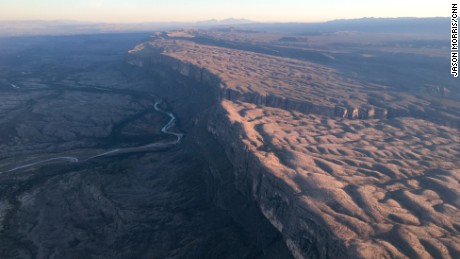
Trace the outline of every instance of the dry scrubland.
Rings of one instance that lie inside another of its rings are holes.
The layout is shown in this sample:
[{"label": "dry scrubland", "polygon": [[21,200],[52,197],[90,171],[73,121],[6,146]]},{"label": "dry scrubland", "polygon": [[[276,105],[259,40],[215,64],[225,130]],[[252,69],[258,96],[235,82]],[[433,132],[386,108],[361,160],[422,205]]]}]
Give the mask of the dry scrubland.
[{"label": "dry scrubland", "polygon": [[326,117],[293,113],[280,109],[264,107],[246,103],[223,101],[229,120],[243,126],[242,141],[272,174],[289,184],[296,196],[295,202],[307,207],[315,221],[320,221],[364,257],[369,258],[376,254],[394,257],[449,257],[449,250],[458,255],[460,251],[460,183],[460,144],[460,136],[456,130],[411,118],[402,118],[389,121],[371,120],[332,120]]},{"label": "dry scrubland", "polygon": [[[15,160],[24,155],[42,151],[53,152],[78,148],[86,146],[92,146],[96,144],[93,140],[99,138],[109,138],[115,132],[114,128],[117,123],[122,123],[124,119],[152,108],[151,100],[147,99],[141,100],[136,100],[131,96],[110,93],[96,92],[91,93],[71,91],[60,93],[50,90],[26,93],[4,92],[0,97],[0,113],[2,120],[10,123],[3,123],[0,127],[3,136],[0,140],[0,158],[9,158]],[[131,132],[136,133],[136,127],[147,127],[143,125],[135,125],[136,120],[123,129],[127,135]],[[159,126],[153,127],[148,124],[143,123],[152,128],[150,131],[159,132]],[[0,168],[9,160],[0,161]],[[82,109],[83,105],[88,109]]]},{"label": "dry scrubland", "polygon": [[[303,103],[308,103],[322,111],[321,107],[334,109],[337,105],[349,108],[358,108],[362,105],[368,103],[368,95],[382,91],[382,87],[372,86],[367,88],[366,93],[362,92],[364,88],[362,84],[345,78],[330,68],[307,62],[237,50],[197,44],[185,41],[160,40],[152,42],[152,46],[164,48],[166,55],[197,66],[206,68],[213,74],[218,75],[226,89],[230,90],[229,95],[237,95],[254,94],[254,99],[262,99],[272,96],[279,98],[281,102],[296,102],[299,106]],[[189,74],[188,67],[183,67],[180,72],[185,75]]]},{"label": "dry scrubland", "polygon": [[[239,224],[209,201],[203,172],[209,167],[207,161],[187,143],[190,134],[178,145],[166,145],[175,140],[175,136],[162,133],[161,129],[170,121],[170,117],[156,110],[155,103],[160,99],[165,100],[158,108],[179,115],[180,106],[166,101],[165,88],[181,86],[183,82],[174,76],[161,77],[140,71],[126,64],[126,51],[145,39],[149,34],[98,34],[92,35],[0,38],[0,258],[230,258],[254,258],[262,253],[263,247],[256,238],[248,236]],[[278,255],[289,254],[281,240],[280,235],[261,214],[245,207],[245,215],[262,229],[268,243],[277,258],[286,258]],[[186,102],[191,98],[183,92],[177,97]],[[194,111],[188,107],[186,115],[193,116]],[[182,132],[181,128],[174,127],[171,131]]]},{"label": "dry scrubland", "polygon": [[[290,186],[276,199],[260,205],[264,213],[283,235],[293,254],[298,258],[313,255],[301,245],[302,235],[308,236],[314,227],[298,224],[300,218],[317,226],[342,242],[348,255],[369,258],[394,257],[427,258],[458,258],[460,254],[460,147],[458,100],[446,99],[436,94],[421,96],[387,86],[357,81],[336,70],[310,62],[234,49],[198,44],[189,39],[158,36],[152,41],[138,47],[130,53],[140,59],[151,56],[152,50],[161,51],[161,55],[171,58],[166,63],[185,76],[190,76],[219,89],[220,104],[231,127],[239,129],[239,139],[232,139],[246,148],[235,152],[246,152],[262,166],[263,174],[276,178],[275,186]],[[226,132],[210,129],[219,138],[225,138]],[[209,73],[219,77],[218,84],[209,79]],[[252,190],[256,200],[263,201],[257,190]],[[282,210],[275,204],[290,204]],[[166,62],[154,55],[155,62]]]},{"label": "dry scrubland", "polygon": [[460,102],[445,99],[444,96],[449,95],[449,90],[437,86],[434,90],[442,93],[433,92],[423,95],[415,95],[421,90],[409,91],[403,91],[389,86],[359,81],[352,79],[345,74],[331,68],[314,63],[290,58],[268,55],[247,51],[200,44],[181,39],[159,37],[145,46],[137,46],[143,48],[163,49],[163,54],[185,63],[176,68],[184,75],[189,75],[194,67],[202,68],[219,77],[228,99],[235,99],[309,113],[350,118],[391,118],[403,116],[408,116],[422,118],[440,124],[456,127],[460,127]]}]

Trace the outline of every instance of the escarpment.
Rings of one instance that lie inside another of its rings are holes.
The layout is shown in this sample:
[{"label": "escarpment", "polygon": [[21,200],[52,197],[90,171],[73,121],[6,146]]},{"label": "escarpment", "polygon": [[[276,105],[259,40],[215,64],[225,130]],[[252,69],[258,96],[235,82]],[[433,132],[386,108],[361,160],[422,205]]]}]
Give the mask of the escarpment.
[{"label": "escarpment", "polygon": [[350,119],[383,119],[401,117],[413,117],[456,128],[460,127],[460,114],[457,102],[439,100],[436,96],[418,96],[385,86],[353,80],[333,69],[317,64],[293,59],[213,46],[197,44],[193,42],[159,37],[150,42],[142,44],[132,51],[130,57],[130,63],[145,63],[169,66],[183,75],[192,77],[198,81],[212,84],[215,88],[219,89],[218,94],[223,99],[236,100],[301,112],[307,114],[315,114]]},{"label": "escarpment", "polygon": [[440,109],[431,106],[428,101],[408,94],[391,91],[384,86],[356,82],[329,68],[302,61],[196,44],[188,41],[158,38],[151,42],[140,45],[130,53],[129,62],[133,65],[161,71],[161,67],[167,67],[205,87],[198,89],[187,89],[196,93],[189,98],[197,98],[201,93],[212,99],[212,108],[193,119],[195,127],[200,127],[205,131],[196,136],[196,144],[206,150],[209,134],[221,144],[224,153],[231,165],[226,168],[212,167],[210,183],[216,196],[225,196],[225,186],[231,184],[245,197],[254,201],[262,213],[281,234],[287,246],[295,258],[455,258],[460,256],[460,177],[458,112],[449,110],[449,104]]},{"label": "escarpment", "polygon": [[296,258],[345,258],[348,253],[342,241],[331,231],[323,226],[322,219],[310,211],[299,199],[301,192],[298,185],[291,177],[294,172],[289,169],[285,170],[278,167],[275,156],[271,154],[260,156],[256,153],[250,139],[240,136],[247,136],[252,131],[246,131],[245,126],[230,119],[225,106],[218,109],[207,122],[208,130],[214,137],[222,142],[228,158],[235,167],[233,172],[235,179],[234,183],[238,190],[256,201],[262,213],[285,238],[286,244]]},{"label": "escarpment", "polygon": [[[317,98],[312,95],[305,95],[304,91],[307,90],[310,85],[317,89],[313,91],[316,94],[323,87],[321,81],[309,83],[312,79],[312,76],[308,76],[306,81],[301,81],[305,79],[301,77],[299,82],[286,82],[282,79],[278,78],[276,83],[269,82],[269,78],[275,74],[267,74],[259,75],[264,78],[259,82],[252,75],[249,71],[255,71],[251,68],[237,67],[246,70],[243,75],[231,72],[227,75],[225,69],[219,69],[213,66],[203,66],[200,62],[196,63],[176,56],[175,53],[171,53],[162,46],[152,46],[147,43],[138,46],[132,50],[128,63],[141,67],[147,64],[151,66],[155,65],[162,66],[168,66],[183,75],[194,79],[198,82],[209,84],[218,89],[217,94],[221,99],[249,102],[256,104],[314,114],[354,119],[369,119],[374,118],[387,119],[388,112],[386,108],[376,107],[363,101],[350,102],[351,99],[338,101],[340,96],[335,97],[329,96],[327,92],[322,93],[323,98]],[[305,73],[302,69],[302,64],[297,64],[292,68],[286,68],[286,70],[294,69],[294,72],[280,71],[275,73],[281,77],[290,73]],[[326,73],[333,72],[323,67],[319,67],[319,71],[315,71],[313,76],[321,77]],[[297,87],[298,95],[286,90],[292,86]],[[345,88],[352,87],[351,83],[345,82]],[[276,70],[276,67],[272,67],[271,70]],[[292,81],[299,79],[295,77]],[[317,69],[312,66],[312,70]],[[328,81],[330,76],[326,76]],[[235,65],[234,69],[238,69]],[[303,83],[307,83],[304,87]],[[247,76],[250,78],[243,78]]]},{"label": "escarpment", "polygon": [[[457,229],[459,212],[458,207],[458,152],[456,148],[459,142],[457,131],[414,119],[400,119],[389,122],[376,121],[342,120],[327,121],[325,116],[307,115],[240,102],[222,101],[223,112],[210,122],[210,130],[217,138],[229,143],[239,142],[240,147],[235,144],[227,144],[227,153],[233,163],[241,167],[234,172],[240,178],[249,177],[253,179],[251,193],[258,202],[264,214],[284,236],[287,244],[296,257],[317,258],[329,257],[336,258],[347,256],[360,258],[383,257],[454,258],[459,255],[459,234]],[[436,156],[444,156],[443,161],[436,160]],[[220,121],[229,121],[228,125],[223,125]],[[245,150],[244,154],[234,150]],[[429,146],[433,151],[427,152]]]}]

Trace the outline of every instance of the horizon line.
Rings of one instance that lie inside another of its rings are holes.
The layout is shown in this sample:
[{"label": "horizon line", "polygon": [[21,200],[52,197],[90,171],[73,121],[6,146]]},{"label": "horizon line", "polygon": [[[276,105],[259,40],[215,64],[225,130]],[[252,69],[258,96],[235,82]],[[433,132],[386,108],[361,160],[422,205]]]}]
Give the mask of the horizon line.
[{"label": "horizon line", "polygon": [[253,23],[267,24],[274,23],[288,24],[289,23],[325,23],[335,21],[355,20],[370,19],[427,19],[446,18],[450,18],[447,16],[433,16],[427,17],[405,16],[400,16],[398,17],[371,17],[349,18],[337,18],[328,20],[314,21],[260,21],[243,18],[233,18],[217,19],[213,18],[204,20],[188,21],[130,21],[124,22],[102,21],[81,20],[71,19],[6,19],[4,20],[0,19],[0,22],[73,22],[77,23],[110,24],[176,24],[193,24],[211,22],[223,22],[232,20],[237,21],[247,21],[246,24]]}]

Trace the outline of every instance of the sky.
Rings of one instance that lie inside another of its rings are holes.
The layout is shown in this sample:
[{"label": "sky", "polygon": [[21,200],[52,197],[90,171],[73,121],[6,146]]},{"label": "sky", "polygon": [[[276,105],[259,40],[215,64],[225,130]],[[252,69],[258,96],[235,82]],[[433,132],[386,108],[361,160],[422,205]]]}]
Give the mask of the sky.
[{"label": "sky", "polygon": [[451,4],[459,0],[383,0],[379,1],[369,0],[322,0],[318,1],[310,0],[178,0],[65,0],[0,0],[0,20],[72,20],[106,22],[187,22],[201,21],[210,19],[243,18],[261,22],[317,22],[338,19],[370,17],[449,17]]}]

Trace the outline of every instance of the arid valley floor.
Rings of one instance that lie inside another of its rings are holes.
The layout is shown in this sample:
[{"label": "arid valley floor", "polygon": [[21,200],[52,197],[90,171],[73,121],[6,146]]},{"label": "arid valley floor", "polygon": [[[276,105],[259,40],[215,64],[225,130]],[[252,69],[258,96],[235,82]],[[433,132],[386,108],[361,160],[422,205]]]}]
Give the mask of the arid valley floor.
[{"label": "arid valley floor", "polygon": [[343,30],[305,33],[296,26],[283,28],[248,26],[160,31],[153,33],[126,33],[62,36],[4,37],[0,43],[0,258],[460,258],[460,92],[458,81],[450,77],[448,64],[443,61],[450,51],[443,46],[447,39],[434,32]]}]

